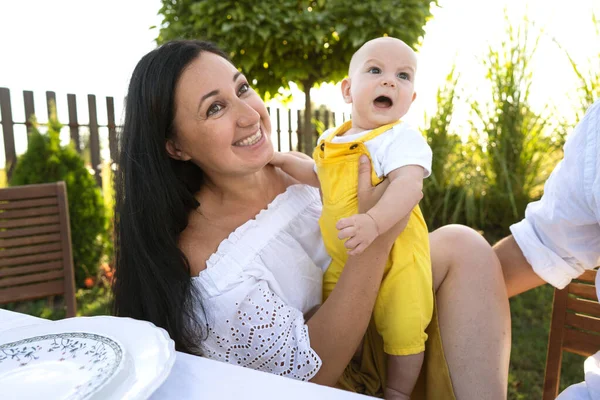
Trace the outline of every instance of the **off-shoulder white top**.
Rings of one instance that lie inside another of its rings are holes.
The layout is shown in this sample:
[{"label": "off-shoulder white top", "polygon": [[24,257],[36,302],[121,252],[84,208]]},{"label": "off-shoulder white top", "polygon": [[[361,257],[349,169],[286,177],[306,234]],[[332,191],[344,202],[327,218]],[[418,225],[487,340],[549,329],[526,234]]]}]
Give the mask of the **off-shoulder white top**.
[{"label": "off-shoulder white top", "polygon": [[308,380],[314,376],[321,366],[321,360],[311,347],[304,314],[322,301],[322,275],[330,260],[324,248],[318,224],[321,208],[321,200],[317,189],[304,185],[293,185],[275,198],[269,206],[255,217],[238,228],[225,239],[207,262],[207,268],[192,280],[203,294],[203,303],[208,320],[209,332],[208,338],[203,343],[203,355],[209,358],[301,380]]}]

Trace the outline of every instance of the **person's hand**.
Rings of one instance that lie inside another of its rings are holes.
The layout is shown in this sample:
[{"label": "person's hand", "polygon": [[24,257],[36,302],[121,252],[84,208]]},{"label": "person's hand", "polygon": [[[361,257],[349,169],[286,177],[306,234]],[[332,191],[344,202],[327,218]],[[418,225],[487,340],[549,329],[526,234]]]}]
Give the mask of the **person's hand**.
[{"label": "person's hand", "polygon": [[274,152],[273,156],[269,163],[274,166],[279,167],[283,164],[285,157],[285,155],[279,152]]},{"label": "person's hand", "polygon": [[[373,207],[379,200],[389,185],[388,179],[384,179],[378,186],[372,186],[371,181],[371,164],[367,156],[362,155],[359,162],[358,181],[358,207],[359,213],[365,213]],[[400,221],[393,227],[385,232],[381,232],[378,238],[375,242],[384,242],[390,248],[394,241],[406,227],[410,214]]]},{"label": "person's hand", "polygon": [[357,214],[350,217],[339,220],[335,227],[338,229],[338,237],[340,240],[347,239],[344,245],[349,251],[347,252],[351,255],[357,255],[362,253],[375,239],[379,234],[376,222],[367,212],[363,214]]},{"label": "person's hand", "polygon": [[358,213],[365,213],[373,207],[379,200],[389,185],[389,181],[385,179],[378,186],[372,186],[371,179],[371,164],[368,157],[366,155],[362,155],[359,160],[358,183],[357,195],[358,201]]}]

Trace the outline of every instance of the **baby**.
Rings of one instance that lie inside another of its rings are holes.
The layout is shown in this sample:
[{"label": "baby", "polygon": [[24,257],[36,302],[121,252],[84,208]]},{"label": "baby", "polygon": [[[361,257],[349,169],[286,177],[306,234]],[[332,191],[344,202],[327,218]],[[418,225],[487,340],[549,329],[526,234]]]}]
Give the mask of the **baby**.
[{"label": "baby", "polygon": [[[423,178],[430,175],[432,154],[427,142],[419,132],[400,120],[408,111],[416,96],[414,89],[417,59],[413,50],[401,40],[389,37],[383,37],[366,42],[352,57],[347,78],[342,81],[342,93],[346,102],[352,104],[352,119],[339,127],[325,132],[319,139],[313,155],[314,161],[296,157],[290,154],[276,153],[271,163],[301,182],[320,188],[323,196],[323,211],[319,221],[325,245],[332,261],[324,275],[324,299],[332,292],[349,255],[360,254],[378,236],[410,214],[408,225],[393,246],[374,310],[375,325],[384,342],[384,350],[387,355],[387,381],[384,385],[384,394],[387,399],[408,399],[418,378],[423,361],[427,336],[425,330],[432,318],[434,304],[428,234],[428,230],[418,205],[422,195]],[[385,177],[391,182],[378,203],[364,214],[358,214],[357,199],[357,176],[359,157],[365,153],[372,163],[372,182],[378,185]]]}]

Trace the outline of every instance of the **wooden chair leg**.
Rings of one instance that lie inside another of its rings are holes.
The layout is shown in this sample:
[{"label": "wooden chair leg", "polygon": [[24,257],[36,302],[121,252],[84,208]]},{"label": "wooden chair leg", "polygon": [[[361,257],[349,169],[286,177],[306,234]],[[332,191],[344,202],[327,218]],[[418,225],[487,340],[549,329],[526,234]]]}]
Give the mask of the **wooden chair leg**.
[{"label": "wooden chair leg", "polygon": [[558,395],[560,380],[562,357],[562,346],[564,334],[567,305],[568,289],[559,290],[555,289],[554,294],[553,308],[548,347],[546,367],[543,390],[543,400],[554,400]]}]

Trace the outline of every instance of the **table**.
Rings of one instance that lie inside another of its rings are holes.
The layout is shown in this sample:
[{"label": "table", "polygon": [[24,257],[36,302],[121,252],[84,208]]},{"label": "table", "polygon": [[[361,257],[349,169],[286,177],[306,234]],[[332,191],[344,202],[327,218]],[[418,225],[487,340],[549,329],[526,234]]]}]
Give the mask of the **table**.
[{"label": "table", "polygon": [[[204,358],[190,355],[185,353],[177,352],[175,364],[168,378],[150,398],[151,400],[174,399],[236,399],[253,400],[276,399],[303,400],[314,399],[351,400],[368,399],[368,397],[307,382],[303,382]],[[49,323],[51,321],[22,314],[0,309],[0,332],[25,325]]]}]

